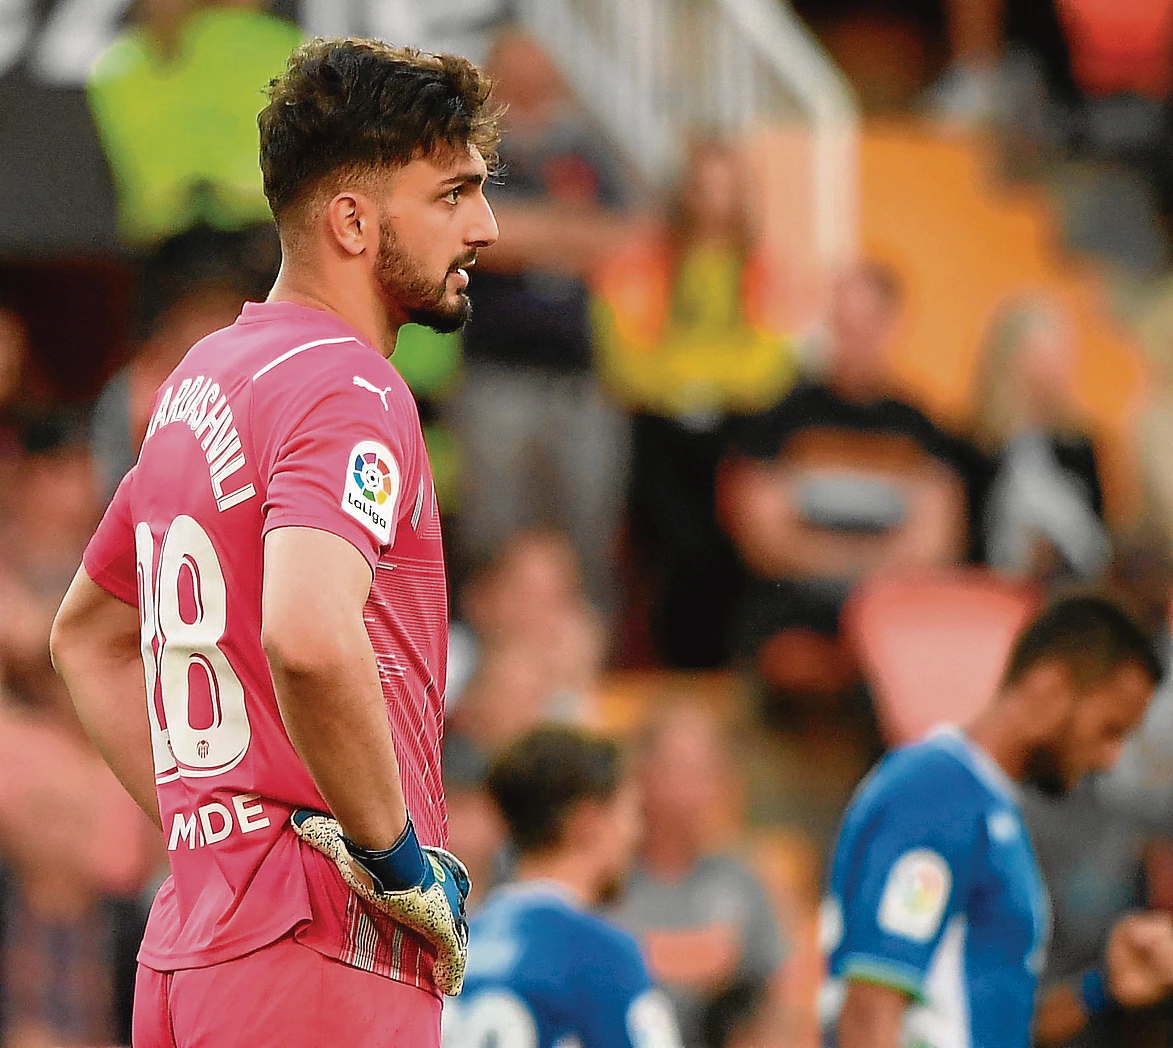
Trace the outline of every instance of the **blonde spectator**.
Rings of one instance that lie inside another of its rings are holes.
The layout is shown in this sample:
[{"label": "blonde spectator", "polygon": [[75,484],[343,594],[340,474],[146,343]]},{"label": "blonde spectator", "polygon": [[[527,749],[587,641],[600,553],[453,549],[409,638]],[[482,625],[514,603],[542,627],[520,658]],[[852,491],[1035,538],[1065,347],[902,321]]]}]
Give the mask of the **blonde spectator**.
[{"label": "blonde spectator", "polygon": [[991,326],[979,365],[975,435],[980,445],[996,464],[982,524],[986,561],[997,570],[1047,581],[1071,576],[1095,580],[1109,564],[1111,547],[1103,519],[1103,499],[1096,449],[1084,429],[1071,392],[1075,350],[1071,321],[1059,304],[1040,296],[1027,296],[1009,302]]}]

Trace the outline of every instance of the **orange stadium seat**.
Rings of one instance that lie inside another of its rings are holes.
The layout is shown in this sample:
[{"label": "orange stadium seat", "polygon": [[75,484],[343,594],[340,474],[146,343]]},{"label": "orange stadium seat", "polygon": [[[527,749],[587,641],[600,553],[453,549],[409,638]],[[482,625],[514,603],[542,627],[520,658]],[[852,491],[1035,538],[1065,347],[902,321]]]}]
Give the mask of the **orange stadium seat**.
[{"label": "orange stadium seat", "polygon": [[976,569],[913,577],[878,577],[861,585],[851,598],[844,613],[845,629],[873,691],[881,732],[891,746],[912,741],[939,722],[963,723],[981,710],[994,693],[1014,636],[1040,601],[1037,592]]}]

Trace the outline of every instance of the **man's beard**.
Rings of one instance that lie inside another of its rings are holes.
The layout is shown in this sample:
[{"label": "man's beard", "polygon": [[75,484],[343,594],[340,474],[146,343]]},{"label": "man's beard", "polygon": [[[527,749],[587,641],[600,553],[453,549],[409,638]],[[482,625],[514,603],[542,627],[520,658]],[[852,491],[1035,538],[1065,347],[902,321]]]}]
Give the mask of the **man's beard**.
[{"label": "man's beard", "polygon": [[601,885],[595,902],[596,906],[605,908],[617,905],[626,894],[628,877],[627,872],[623,871],[615,874]]},{"label": "man's beard", "polygon": [[[463,290],[457,292],[454,300],[447,299],[447,280],[450,269],[438,284],[433,284],[423,272],[417,260],[410,256],[400,245],[388,218],[384,217],[377,261],[377,277],[385,297],[395,303],[408,317],[411,322],[429,327],[440,333],[457,332],[471,317],[471,303]],[[475,254],[454,262],[454,266],[467,265],[475,258]]]},{"label": "man's beard", "polygon": [[1070,792],[1071,786],[1065,774],[1058,751],[1052,744],[1040,744],[1028,753],[1024,769],[1024,781],[1038,789],[1044,796],[1054,799],[1062,797]]}]

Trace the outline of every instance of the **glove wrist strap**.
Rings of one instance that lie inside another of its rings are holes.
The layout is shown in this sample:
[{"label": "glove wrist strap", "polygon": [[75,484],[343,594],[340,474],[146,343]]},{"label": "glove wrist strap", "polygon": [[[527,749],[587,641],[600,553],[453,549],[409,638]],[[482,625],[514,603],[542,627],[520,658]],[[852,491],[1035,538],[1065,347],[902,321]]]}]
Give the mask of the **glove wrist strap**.
[{"label": "glove wrist strap", "polygon": [[380,891],[401,891],[422,885],[428,869],[426,861],[409,815],[404,831],[389,849],[376,850],[366,849],[345,838],[345,844],[350,855],[374,880],[376,889]]}]

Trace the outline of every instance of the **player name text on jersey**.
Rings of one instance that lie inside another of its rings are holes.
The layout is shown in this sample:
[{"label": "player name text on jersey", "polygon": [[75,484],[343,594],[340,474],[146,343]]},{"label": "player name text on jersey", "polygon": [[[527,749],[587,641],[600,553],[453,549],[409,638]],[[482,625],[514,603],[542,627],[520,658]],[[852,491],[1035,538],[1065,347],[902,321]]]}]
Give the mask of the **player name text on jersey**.
[{"label": "player name text on jersey", "polygon": [[205,452],[212,487],[218,509],[223,512],[255,496],[256,490],[250,482],[227,492],[223,488],[231,477],[247,464],[230,406],[218,383],[200,375],[193,378],[184,378],[177,387],[168,386],[161,395],[144,439],[144,444],[162,427],[179,421],[187,424]]}]

